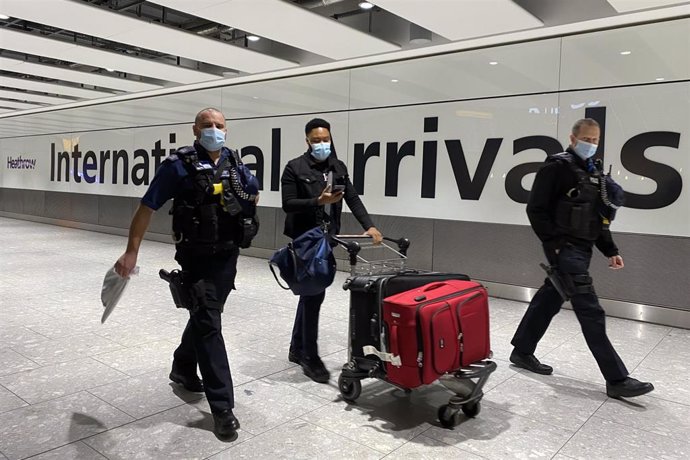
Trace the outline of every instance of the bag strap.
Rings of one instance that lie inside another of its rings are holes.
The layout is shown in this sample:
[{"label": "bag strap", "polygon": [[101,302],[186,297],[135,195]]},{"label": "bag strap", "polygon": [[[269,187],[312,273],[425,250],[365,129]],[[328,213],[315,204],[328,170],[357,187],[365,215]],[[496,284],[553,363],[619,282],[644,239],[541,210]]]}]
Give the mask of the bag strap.
[{"label": "bag strap", "polygon": [[217,168],[212,180],[212,183],[216,183],[220,178],[225,167],[228,162],[229,158],[229,156],[225,156],[221,161]]},{"label": "bag strap", "polygon": [[[291,257],[293,264],[293,273],[297,273],[297,258],[291,242],[287,246],[287,250]],[[285,290],[291,290],[289,286],[285,286],[280,282],[279,278],[275,272],[274,264],[269,261],[269,267],[276,281],[281,288]]]},{"label": "bag strap", "polygon": [[286,286],[282,286],[284,285],[280,282],[279,278],[275,272],[274,266],[275,265],[269,262],[269,267],[277,283],[282,289],[286,290],[290,290],[290,288]]}]

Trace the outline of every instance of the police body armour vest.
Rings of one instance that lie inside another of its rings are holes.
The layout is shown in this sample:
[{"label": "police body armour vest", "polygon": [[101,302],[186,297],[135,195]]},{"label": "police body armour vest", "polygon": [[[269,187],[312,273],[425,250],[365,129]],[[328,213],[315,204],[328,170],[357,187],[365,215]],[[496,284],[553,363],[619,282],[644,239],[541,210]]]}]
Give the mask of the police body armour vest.
[{"label": "police body armour vest", "polygon": [[596,168],[593,173],[589,173],[575,164],[570,154],[565,152],[550,156],[547,161],[558,161],[568,165],[569,169],[574,173],[577,179],[576,185],[560,198],[556,208],[555,221],[560,232],[565,235],[584,240],[593,241],[597,239],[602,227],[601,218],[597,210],[597,205],[600,193],[600,173]]},{"label": "police body armour vest", "polygon": [[240,215],[230,215],[221,204],[221,195],[213,192],[213,184],[216,180],[229,175],[229,168],[236,167],[237,163],[236,154],[231,151],[231,159],[223,163],[219,172],[215,173],[211,165],[199,161],[196,151],[193,147],[184,147],[176,151],[177,158],[182,161],[191,181],[191,187],[186,187],[175,196],[171,213],[173,217],[173,236],[176,246],[181,249],[192,249],[196,252],[212,253],[232,248],[241,236]]}]

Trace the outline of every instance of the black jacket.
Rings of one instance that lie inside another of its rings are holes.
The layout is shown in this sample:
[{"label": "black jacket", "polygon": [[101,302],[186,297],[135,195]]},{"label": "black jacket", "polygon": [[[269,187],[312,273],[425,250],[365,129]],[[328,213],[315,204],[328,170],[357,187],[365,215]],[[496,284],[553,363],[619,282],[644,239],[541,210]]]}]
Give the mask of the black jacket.
[{"label": "black jacket", "polygon": [[[532,228],[544,245],[545,249],[550,250],[559,249],[567,242],[582,246],[592,246],[592,241],[575,238],[570,235],[562,234],[555,223],[555,214],[557,205],[560,199],[564,197],[568,191],[577,186],[577,177],[568,164],[562,161],[547,161],[536,174],[527,206],[527,212]],[[618,249],[613,241],[609,229],[602,224],[597,239],[593,242],[599,250],[607,257],[618,255]],[[573,157],[574,164],[585,170],[585,164],[569,147],[566,151]]]},{"label": "black jacket", "polygon": [[330,206],[332,215],[327,214],[324,206],[318,205],[318,198],[327,184],[326,175],[329,171],[333,171],[333,182],[338,184],[338,178],[346,184],[344,199],[352,212],[366,231],[374,225],[349,178],[346,165],[336,157],[334,153],[330,155],[328,159],[320,163],[314,160],[308,151],[302,155],[288,162],[281,177],[282,207],[287,214],[285,222],[284,234],[293,239],[307,231],[319,225],[324,221],[330,222],[329,232],[336,235],[340,230],[342,207],[342,200]]}]

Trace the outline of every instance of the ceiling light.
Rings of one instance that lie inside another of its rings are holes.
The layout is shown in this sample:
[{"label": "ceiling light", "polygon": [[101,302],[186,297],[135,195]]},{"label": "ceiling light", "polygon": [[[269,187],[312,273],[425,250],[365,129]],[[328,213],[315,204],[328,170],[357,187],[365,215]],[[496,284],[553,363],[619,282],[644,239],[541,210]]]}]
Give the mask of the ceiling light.
[{"label": "ceiling light", "polygon": [[10,19],[10,16],[4,15],[5,14],[0,14],[0,20],[6,20]]},{"label": "ceiling light", "polygon": [[372,9],[374,6],[374,4],[370,2],[366,1],[363,1],[358,4],[358,5],[361,9],[368,10]]},{"label": "ceiling light", "polygon": [[391,79],[391,82],[396,83],[400,80],[397,79]]},{"label": "ceiling light", "polygon": [[260,37],[255,35],[249,35],[245,38],[250,41],[255,42],[260,40]]},{"label": "ceiling light", "polygon": [[489,64],[490,65],[494,66],[498,64],[498,62],[496,61],[493,61],[489,62]]},{"label": "ceiling light", "polygon": [[659,77],[654,80],[656,81],[663,81],[666,79],[663,77]]},{"label": "ceiling light", "polygon": [[104,69],[108,72],[115,72],[115,70],[111,68],[106,68]]},{"label": "ceiling light", "polygon": [[632,52],[627,50],[625,51],[621,51],[620,54],[623,55],[630,55],[631,53]]}]

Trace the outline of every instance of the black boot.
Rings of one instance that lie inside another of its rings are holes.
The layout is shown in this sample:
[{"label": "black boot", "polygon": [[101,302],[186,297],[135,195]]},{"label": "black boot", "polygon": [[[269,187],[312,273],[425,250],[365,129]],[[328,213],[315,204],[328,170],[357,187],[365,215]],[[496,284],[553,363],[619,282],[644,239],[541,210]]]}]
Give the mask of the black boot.
[{"label": "black boot", "polygon": [[654,390],[652,383],[646,382],[642,382],[630,377],[628,377],[621,381],[613,383],[607,382],[606,387],[607,396],[617,399],[623,397],[633,397],[643,395]]},{"label": "black boot", "polygon": [[213,414],[214,422],[214,433],[221,439],[225,441],[233,441],[238,438],[237,431],[240,427],[240,423],[234,415],[232,410],[226,410],[221,412]]},{"label": "black boot", "polygon": [[303,369],[303,373],[314,381],[320,383],[327,383],[330,378],[330,372],[326,368],[321,359],[318,356],[313,358],[303,358],[300,363]]},{"label": "black boot", "polygon": [[535,373],[545,375],[550,375],[553,371],[552,367],[541,363],[533,354],[525,354],[520,352],[516,349],[514,349],[509,358],[512,363],[518,367],[523,368]]},{"label": "black boot", "polygon": [[200,393],[204,392],[203,382],[196,374],[188,376],[177,372],[173,369],[169,375],[170,380],[175,383],[182,385],[184,389],[190,392]]}]

